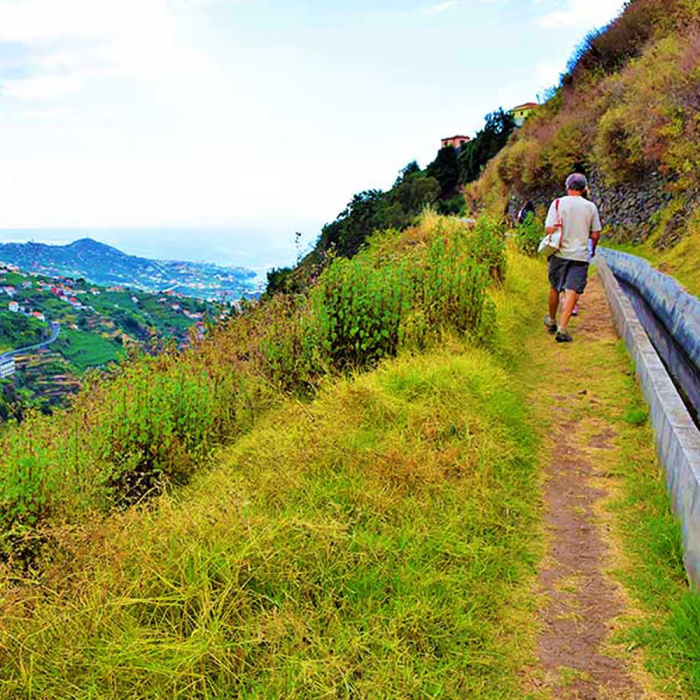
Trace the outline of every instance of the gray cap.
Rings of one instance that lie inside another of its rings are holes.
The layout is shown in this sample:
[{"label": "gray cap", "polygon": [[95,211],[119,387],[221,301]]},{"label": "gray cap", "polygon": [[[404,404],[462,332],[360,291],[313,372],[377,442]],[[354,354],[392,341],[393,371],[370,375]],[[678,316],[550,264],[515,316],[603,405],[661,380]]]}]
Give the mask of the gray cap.
[{"label": "gray cap", "polygon": [[584,174],[578,173],[573,173],[567,177],[565,184],[566,190],[571,190],[582,191],[586,189],[587,185],[587,180]]}]

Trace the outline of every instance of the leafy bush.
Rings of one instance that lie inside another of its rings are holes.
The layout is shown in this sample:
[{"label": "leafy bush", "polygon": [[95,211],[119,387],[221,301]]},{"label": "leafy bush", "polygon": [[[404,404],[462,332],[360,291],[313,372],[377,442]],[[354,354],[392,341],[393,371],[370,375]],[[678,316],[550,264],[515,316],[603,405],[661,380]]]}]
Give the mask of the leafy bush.
[{"label": "leafy bush", "polygon": [[160,491],[165,483],[185,483],[194,469],[194,465],[205,456],[211,441],[215,410],[214,402],[218,399],[204,373],[178,362],[165,373],[154,373],[147,364],[140,364],[127,369],[111,389],[112,408],[91,430],[91,450],[102,465],[99,479],[108,486],[118,504],[122,505],[141,500],[147,493]]},{"label": "leafy bush", "polygon": [[528,213],[525,218],[524,222],[518,225],[516,232],[517,236],[516,240],[519,248],[526,254],[531,256],[536,255],[540,241],[544,235],[542,223],[533,214]]},{"label": "leafy bush", "polygon": [[306,393],[313,390],[319,377],[327,372],[327,363],[323,355],[323,342],[310,299],[306,296],[298,295],[278,295],[263,309],[259,312],[262,317],[257,324],[258,339],[256,347],[262,373],[282,391]]},{"label": "leafy bush", "polygon": [[462,334],[477,330],[479,326],[489,281],[489,268],[479,262],[469,255],[469,241],[465,247],[454,240],[438,237],[433,241],[428,252],[426,269],[420,280],[422,287],[420,291],[421,299],[425,307],[427,321],[431,329],[453,329]]},{"label": "leafy bush", "polygon": [[466,243],[466,250],[473,259],[485,265],[491,278],[499,283],[505,279],[507,259],[506,254],[505,226],[495,218],[487,216],[482,216],[478,220]]},{"label": "leafy bush", "polygon": [[312,295],[312,302],[318,319],[325,350],[332,366],[341,370],[349,366],[361,367],[375,362],[383,357],[395,355],[399,345],[399,332],[404,303],[405,280],[401,266],[392,266],[377,270],[359,261],[336,260],[329,269],[325,271]]}]

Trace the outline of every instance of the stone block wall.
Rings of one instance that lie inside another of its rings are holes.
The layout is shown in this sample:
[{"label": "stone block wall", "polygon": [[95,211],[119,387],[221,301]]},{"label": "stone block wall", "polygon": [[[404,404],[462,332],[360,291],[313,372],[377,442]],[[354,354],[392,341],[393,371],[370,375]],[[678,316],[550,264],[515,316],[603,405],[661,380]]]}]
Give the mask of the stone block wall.
[{"label": "stone block wall", "polygon": [[[589,179],[591,198],[599,208],[603,226],[610,229],[616,240],[623,242],[640,243],[647,239],[658,223],[657,215],[673,197],[668,188],[670,180],[657,172],[650,173],[639,180],[614,186],[605,185],[602,176],[594,170]],[[692,208],[700,204],[700,197],[693,193],[686,198],[685,207],[666,224],[668,231],[664,234],[672,244],[678,239]],[[529,195],[537,210],[544,212],[555,198],[565,195],[563,182],[560,187],[546,186],[533,190]],[[514,219],[526,198],[514,192],[508,207],[508,213]]]}]

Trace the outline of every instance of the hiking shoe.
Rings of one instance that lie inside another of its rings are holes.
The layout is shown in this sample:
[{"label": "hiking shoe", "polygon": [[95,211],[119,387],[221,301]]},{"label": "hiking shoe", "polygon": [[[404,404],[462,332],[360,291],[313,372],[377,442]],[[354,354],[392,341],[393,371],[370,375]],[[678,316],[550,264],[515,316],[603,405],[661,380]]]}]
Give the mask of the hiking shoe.
[{"label": "hiking shoe", "polygon": [[573,339],[571,335],[567,331],[562,329],[563,330],[557,330],[555,338],[556,342],[560,343],[571,342]]},{"label": "hiking shoe", "polygon": [[572,312],[572,316],[578,316],[579,311],[578,304],[576,304],[573,309]]},{"label": "hiking shoe", "polygon": [[550,316],[546,315],[544,319],[544,324],[550,334],[553,334],[557,332],[557,324],[551,320]]}]

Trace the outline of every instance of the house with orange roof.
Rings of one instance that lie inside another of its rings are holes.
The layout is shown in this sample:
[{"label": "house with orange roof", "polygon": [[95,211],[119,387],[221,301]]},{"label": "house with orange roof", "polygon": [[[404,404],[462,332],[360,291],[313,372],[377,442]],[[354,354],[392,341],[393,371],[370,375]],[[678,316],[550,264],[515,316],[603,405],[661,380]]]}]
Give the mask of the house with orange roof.
[{"label": "house with orange roof", "polygon": [[512,108],[509,112],[514,118],[517,127],[521,127],[525,121],[540,105],[532,102],[528,102]]},{"label": "house with orange roof", "polygon": [[449,146],[451,146],[457,149],[461,148],[465,144],[470,141],[470,137],[463,135],[457,135],[441,139],[441,147],[443,148]]}]

